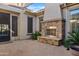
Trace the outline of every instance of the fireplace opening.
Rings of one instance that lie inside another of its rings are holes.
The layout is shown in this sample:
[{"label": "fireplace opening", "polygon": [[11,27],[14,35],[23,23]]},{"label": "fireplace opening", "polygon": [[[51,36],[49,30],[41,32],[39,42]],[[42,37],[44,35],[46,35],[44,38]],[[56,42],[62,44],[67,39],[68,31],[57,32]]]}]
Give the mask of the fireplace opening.
[{"label": "fireplace opening", "polygon": [[56,29],[46,29],[46,36],[56,36]]}]

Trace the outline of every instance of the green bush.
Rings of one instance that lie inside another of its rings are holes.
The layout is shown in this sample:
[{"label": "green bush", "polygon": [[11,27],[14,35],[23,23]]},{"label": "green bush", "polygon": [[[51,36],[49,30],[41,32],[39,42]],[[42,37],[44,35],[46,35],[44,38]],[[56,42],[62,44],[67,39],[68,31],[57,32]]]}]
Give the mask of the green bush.
[{"label": "green bush", "polygon": [[77,29],[76,31],[70,32],[68,38],[67,36],[67,40],[66,38],[64,42],[64,48],[65,46],[68,50],[72,45],[79,45],[79,31]]},{"label": "green bush", "polygon": [[41,35],[41,33],[39,32],[36,32],[32,33],[32,38],[35,40],[37,40],[39,35],[40,37]]}]

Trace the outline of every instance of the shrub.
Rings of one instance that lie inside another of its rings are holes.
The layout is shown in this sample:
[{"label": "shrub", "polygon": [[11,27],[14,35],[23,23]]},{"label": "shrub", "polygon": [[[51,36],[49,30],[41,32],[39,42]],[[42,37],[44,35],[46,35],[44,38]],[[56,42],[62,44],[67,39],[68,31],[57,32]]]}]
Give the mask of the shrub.
[{"label": "shrub", "polygon": [[36,31],[37,32],[32,33],[32,38],[35,40],[37,40],[39,35],[40,37],[41,35],[41,33]]},{"label": "shrub", "polygon": [[75,30],[77,31],[70,32],[68,38],[67,36],[67,40],[66,38],[64,42],[64,48],[65,46],[68,50],[72,45],[79,45],[79,31]]}]

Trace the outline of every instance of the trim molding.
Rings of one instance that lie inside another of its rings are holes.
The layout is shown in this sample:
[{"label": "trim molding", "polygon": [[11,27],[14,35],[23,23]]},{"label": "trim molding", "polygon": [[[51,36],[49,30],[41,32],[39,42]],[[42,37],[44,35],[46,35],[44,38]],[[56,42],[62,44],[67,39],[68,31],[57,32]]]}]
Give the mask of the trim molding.
[{"label": "trim molding", "polygon": [[13,14],[18,15],[21,14],[13,11],[12,11],[1,9],[0,8],[0,13],[4,13]]},{"label": "trim molding", "polygon": [[33,13],[29,11],[25,11],[24,14],[32,15],[33,16],[37,16],[44,15],[44,11],[39,12],[37,13]]},{"label": "trim molding", "polygon": [[70,7],[75,5],[79,5],[79,3],[65,3],[61,5],[60,6],[61,10],[62,9]]},{"label": "trim molding", "polygon": [[33,13],[29,11],[25,11],[24,14],[26,14],[30,15],[35,16],[35,13]]},{"label": "trim molding", "polygon": [[44,11],[42,11],[34,14],[36,14],[36,16],[44,15]]},{"label": "trim molding", "polygon": [[49,20],[42,21],[42,23],[47,22],[52,22],[63,21],[65,22],[65,20],[63,20],[59,18],[60,19],[55,19],[51,20],[53,19]]}]

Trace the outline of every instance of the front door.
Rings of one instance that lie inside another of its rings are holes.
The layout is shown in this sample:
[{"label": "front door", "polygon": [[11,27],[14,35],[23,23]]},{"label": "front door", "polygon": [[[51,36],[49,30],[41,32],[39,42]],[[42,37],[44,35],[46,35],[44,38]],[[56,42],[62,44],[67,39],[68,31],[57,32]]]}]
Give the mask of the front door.
[{"label": "front door", "polygon": [[0,42],[9,41],[10,39],[10,14],[0,13]]}]

